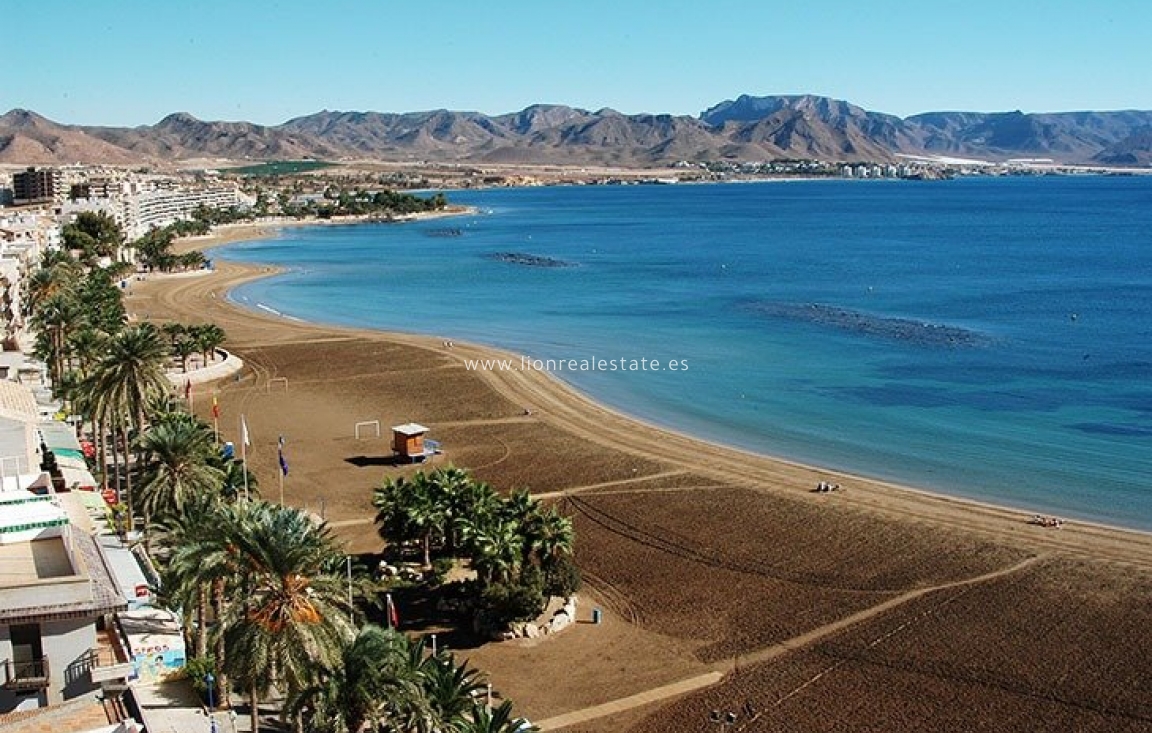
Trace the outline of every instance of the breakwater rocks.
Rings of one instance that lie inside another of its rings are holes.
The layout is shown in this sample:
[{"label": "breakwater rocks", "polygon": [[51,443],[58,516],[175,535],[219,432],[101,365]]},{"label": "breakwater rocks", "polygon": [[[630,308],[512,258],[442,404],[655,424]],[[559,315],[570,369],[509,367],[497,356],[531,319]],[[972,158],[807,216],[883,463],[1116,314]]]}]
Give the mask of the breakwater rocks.
[{"label": "breakwater rocks", "polygon": [[816,303],[783,303],[759,302],[748,305],[749,309],[761,315],[827,326],[854,333],[884,338],[927,347],[948,348],[967,348],[989,346],[993,340],[985,334],[965,328],[904,318],[880,316],[840,307]]},{"label": "breakwater rocks", "polygon": [[509,252],[498,252],[484,255],[485,258],[507,263],[528,267],[551,268],[557,268],[576,267],[577,263],[527,253]]}]

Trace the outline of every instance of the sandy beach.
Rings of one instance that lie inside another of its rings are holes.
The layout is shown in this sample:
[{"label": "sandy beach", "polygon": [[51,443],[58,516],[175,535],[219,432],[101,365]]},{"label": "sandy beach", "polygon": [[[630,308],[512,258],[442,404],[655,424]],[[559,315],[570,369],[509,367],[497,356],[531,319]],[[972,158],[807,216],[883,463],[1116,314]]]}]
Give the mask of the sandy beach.
[{"label": "sandy beach", "polygon": [[[379,550],[370,504],[371,489],[383,479],[414,469],[390,465],[387,427],[412,420],[427,425],[445,450],[434,463],[461,465],[502,491],[523,487],[557,502],[577,523],[577,559],[586,580],[584,604],[605,608],[605,624],[579,624],[554,639],[480,646],[465,653],[532,721],[568,731],[693,731],[713,729],[711,710],[733,710],[740,730],[972,730],[981,725],[1000,730],[1152,730],[1152,687],[1146,661],[1152,654],[1152,535],[1072,521],[1057,529],[1030,525],[1028,514],[739,451],[645,424],[599,405],[541,371],[467,371],[463,360],[507,356],[496,349],[435,338],[312,325],[241,309],[225,300],[230,288],[275,270],[219,261],[213,274],[191,278],[155,277],[133,284],[127,307],[136,318],[218,323],[247,367],[237,379],[196,390],[197,411],[207,420],[211,394],[219,398],[223,436],[235,440],[241,413],[252,431],[249,458],[266,498],[277,499],[276,443],[283,434],[291,470],[284,484],[285,502],[323,514],[354,553]],[[181,247],[203,248],[270,234],[269,226],[232,227],[218,236],[182,242]],[[354,423],[379,420],[383,435],[359,440],[353,436]],[[813,492],[819,481],[840,484],[839,492]]]}]

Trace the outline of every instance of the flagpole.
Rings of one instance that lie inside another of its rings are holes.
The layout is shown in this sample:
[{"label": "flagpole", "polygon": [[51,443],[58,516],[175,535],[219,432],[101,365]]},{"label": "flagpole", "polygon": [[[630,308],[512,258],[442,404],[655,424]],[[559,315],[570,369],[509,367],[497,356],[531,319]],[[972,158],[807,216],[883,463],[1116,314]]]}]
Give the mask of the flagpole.
[{"label": "flagpole", "polygon": [[246,449],[248,441],[248,436],[246,423],[243,414],[240,416],[241,424],[241,446],[243,473],[243,485],[245,501],[249,501],[248,471],[247,468]]},{"label": "flagpole", "polygon": [[280,499],[280,504],[284,506],[284,479],[288,472],[288,465],[285,458],[284,453],[285,440],[283,434],[278,437],[278,468],[277,472],[278,476]]}]

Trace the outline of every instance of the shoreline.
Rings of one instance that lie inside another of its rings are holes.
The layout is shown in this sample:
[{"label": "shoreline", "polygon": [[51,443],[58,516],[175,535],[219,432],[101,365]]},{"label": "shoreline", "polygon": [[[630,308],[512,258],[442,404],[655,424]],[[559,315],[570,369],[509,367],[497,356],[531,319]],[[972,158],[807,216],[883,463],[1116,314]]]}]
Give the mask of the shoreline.
[{"label": "shoreline", "polygon": [[[767,495],[809,496],[819,480],[844,484],[844,501],[860,509],[888,517],[919,522],[927,521],[970,531],[979,535],[1104,558],[1152,564],[1152,532],[1085,520],[1067,521],[1062,529],[1052,530],[1027,524],[1029,511],[864,476],[705,441],[635,417],[595,401],[562,380],[543,372],[468,372],[492,391],[516,405],[530,405],[537,419],[567,434],[605,444],[636,456],[708,474]],[[443,341],[432,336],[328,325],[272,316],[230,301],[226,294],[242,283],[276,274],[277,268],[227,262],[197,287],[184,288],[202,301],[179,304],[209,318],[222,309],[236,319],[256,324],[279,337],[332,334],[418,348],[448,358],[463,372],[465,359],[508,358],[520,355],[485,345],[459,342],[451,349],[443,349]],[[208,249],[275,234],[280,225],[252,224],[201,239],[179,239],[179,247]],[[304,226],[319,224],[310,221],[284,224]]]}]

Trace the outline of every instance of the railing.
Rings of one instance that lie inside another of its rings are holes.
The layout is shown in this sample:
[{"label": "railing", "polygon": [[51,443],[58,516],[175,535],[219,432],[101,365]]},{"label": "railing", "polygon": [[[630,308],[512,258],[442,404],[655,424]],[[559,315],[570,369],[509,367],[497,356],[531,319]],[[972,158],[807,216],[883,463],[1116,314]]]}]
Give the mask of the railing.
[{"label": "railing", "polygon": [[5,674],[4,689],[35,689],[47,687],[49,683],[49,665],[47,656],[39,659],[22,662],[17,662],[13,660],[5,660],[4,664]]},{"label": "railing", "polygon": [[92,648],[87,658],[88,675],[94,684],[118,680],[124,680],[131,676],[133,669],[131,661],[126,659],[120,650],[107,647]]}]

